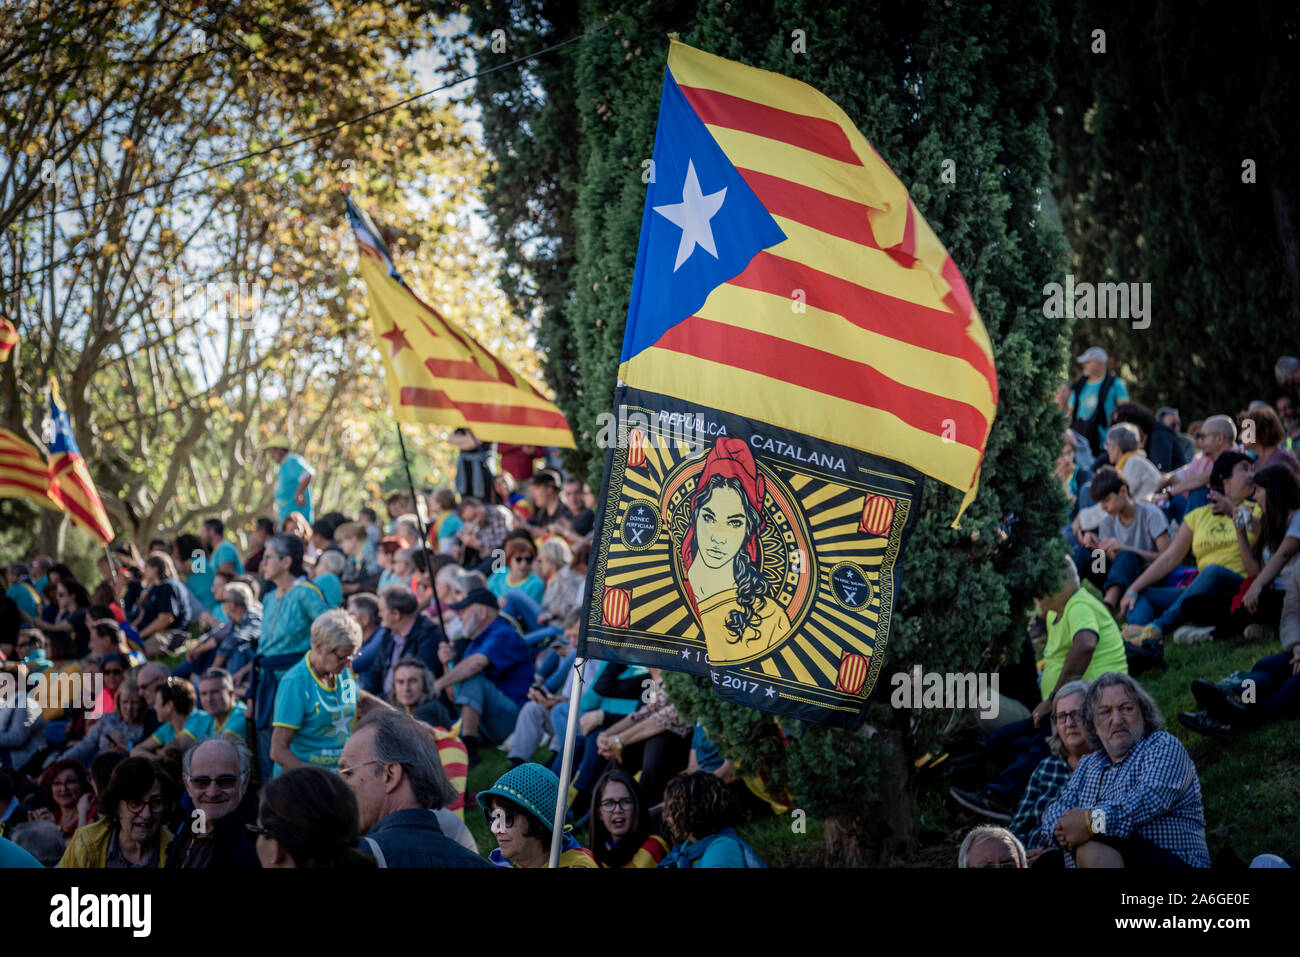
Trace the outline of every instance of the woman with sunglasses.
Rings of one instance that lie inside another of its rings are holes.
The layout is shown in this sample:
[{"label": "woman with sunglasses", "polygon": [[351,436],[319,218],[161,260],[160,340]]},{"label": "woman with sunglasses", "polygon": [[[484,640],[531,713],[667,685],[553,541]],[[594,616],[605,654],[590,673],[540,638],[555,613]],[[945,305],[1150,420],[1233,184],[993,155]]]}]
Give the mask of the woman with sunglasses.
[{"label": "woman with sunglasses", "polygon": [[[552,835],[552,827],[560,782],[554,773],[536,763],[525,763],[512,768],[499,778],[492,787],[478,793],[477,802],[483,809],[498,846],[488,857],[495,866],[506,868],[544,868],[548,866]],[[596,868],[597,864],[591,852],[566,831],[563,835],[559,868]]]},{"label": "woman with sunglasses", "polygon": [[487,582],[488,589],[500,600],[504,600],[508,593],[516,589],[520,590],[536,603],[541,603],[545,592],[545,584],[533,570],[537,551],[531,540],[520,537],[507,538],[504,547],[505,566],[494,569]]},{"label": "woman with sunglasses", "polygon": [[106,817],[78,829],[59,863],[58,868],[96,868],[131,869],[162,868],[165,864],[172,836],[162,825],[174,808],[180,790],[172,778],[146,758],[131,757],[124,760],[115,768],[100,799]]},{"label": "woman with sunglasses", "polygon": [[592,803],[591,832],[592,852],[599,866],[606,868],[656,868],[669,851],[667,841],[654,831],[639,785],[632,776],[620,768],[612,767],[605,772],[595,786]]},{"label": "woman with sunglasses", "polygon": [[267,784],[261,792],[259,821],[246,827],[256,838],[257,854],[263,868],[295,868],[368,869],[376,866],[373,858],[359,850],[359,811],[351,789],[338,774],[316,767],[301,767],[287,771]]}]

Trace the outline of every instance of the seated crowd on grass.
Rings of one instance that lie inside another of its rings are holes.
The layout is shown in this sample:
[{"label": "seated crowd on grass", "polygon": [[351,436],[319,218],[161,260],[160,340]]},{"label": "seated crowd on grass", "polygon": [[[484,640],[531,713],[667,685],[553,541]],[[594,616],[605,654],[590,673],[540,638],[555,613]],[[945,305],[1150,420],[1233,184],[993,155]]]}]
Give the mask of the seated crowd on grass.
[{"label": "seated crowd on grass", "polygon": [[[1070,522],[1063,531],[1070,553],[1053,593],[1043,596],[1030,633],[1043,643],[1039,675],[1020,718],[989,729],[984,747],[997,768],[982,790],[953,786],[949,793],[966,811],[1007,825],[974,827],[961,847],[958,866],[1187,868],[1211,866],[1199,776],[1185,746],[1164,728],[1164,717],[1138,676],[1164,667],[1167,644],[1280,639],[1281,651],[1221,680],[1197,679],[1190,689],[1200,709],[1176,716],[1184,728],[1226,742],[1264,723],[1300,716],[1300,466],[1293,451],[1300,443],[1300,360],[1284,356],[1277,364],[1278,392],[1272,405],[1257,399],[1236,416],[1220,412],[1191,423],[1183,434],[1179,410],[1161,407],[1156,413],[1129,399],[1124,383],[1109,370],[1105,351],[1094,346],[1078,357],[1084,375],[1062,386],[1057,399],[1069,424],[1055,471],[1070,505]],[[1259,866],[1291,866],[1297,863],[1260,849]]]},{"label": "seated crowd on grass", "polygon": [[[33,858],[48,866],[141,867],[541,867],[548,863],[569,714],[577,707],[572,780],[559,862],[566,867],[763,866],[735,826],[791,806],[714,747],[705,728],[679,716],[656,669],[589,661],[580,700],[574,703],[575,662],[596,502],[586,482],[534,464],[544,450],[503,445],[496,475],[487,448],[460,430],[458,487],[388,495],[384,523],[375,509],[314,515],[310,466],[282,440],[268,446],[280,467],[275,516],[255,519],[243,556],[218,518],[205,519],[198,533],[154,540],[143,557],[129,544],[101,558],[94,590],[44,554],[8,564],[0,623],[0,666],[17,680],[0,685],[9,697],[32,676],[81,675],[98,679],[96,701],[0,700],[0,861]],[[1138,405],[1095,346],[1078,358],[1084,374],[1057,395],[1068,428],[1055,471],[1071,507],[1064,535],[1069,554],[1030,631],[1040,643],[1036,673],[1003,706],[982,747],[997,771],[980,789],[951,788],[958,805],[1008,827],[981,826],[966,835],[959,866],[1209,867],[1200,783],[1193,761],[1138,679],[1165,662],[1166,644],[1278,637],[1282,652],[1191,685],[1200,710],[1177,715],[1188,730],[1222,740],[1300,713],[1300,469],[1292,450],[1300,439],[1300,361],[1281,359],[1273,406],[1257,400],[1237,416],[1216,412],[1182,429],[1178,410]],[[509,770],[476,794],[467,780],[491,745],[507,752]],[[496,846],[480,849],[464,818],[482,813]]]},{"label": "seated crowd on grass", "polygon": [[[534,465],[544,450],[502,446],[499,476],[472,437],[458,434],[463,459],[457,487],[387,495],[384,524],[375,509],[314,515],[310,498],[311,468],[282,442],[270,447],[280,469],[275,516],[256,519],[242,555],[219,518],[204,520],[199,533],[152,541],[144,557],[128,544],[101,559],[93,593],[68,567],[40,554],[8,565],[0,620],[0,666],[25,688],[37,674],[103,678],[94,707],[83,701],[0,700],[0,866],[16,861],[66,867],[545,867],[548,862],[569,713],[578,707],[570,806],[561,845],[560,867],[763,866],[734,827],[777,806],[745,782],[699,727],[678,717],[656,669],[589,661],[580,702],[571,701],[595,499],[584,480]],[[467,785],[484,747],[506,750],[509,769],[477,794]],[[465,815],[482,814],[496,847],[479,847]]]}]

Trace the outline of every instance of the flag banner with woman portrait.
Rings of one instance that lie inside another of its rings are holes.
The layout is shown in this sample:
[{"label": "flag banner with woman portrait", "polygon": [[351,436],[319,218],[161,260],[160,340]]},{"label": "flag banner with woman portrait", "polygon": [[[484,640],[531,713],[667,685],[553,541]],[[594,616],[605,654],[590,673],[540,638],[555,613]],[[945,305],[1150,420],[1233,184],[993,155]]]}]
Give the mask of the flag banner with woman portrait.
[{"label": "flag banner with woman portrait", "polygon": [[584,655],[710,676],[721,698],[757,708],[843,728],[858,725],[883,663],[900,582],[899,554],[916,519],[922,476],[914,470],[870,454],[669,397],[621,387],[609,432],[605,487],[587,588],[591,598],[582,631]]},{"label": "flag banner with woman portrait", "polygon": [[672,39],[665,73],[620,365],[616,415],[635,405],[648,424],[676,414],[693,418],[704,433],[657,448],[635,426],[610,447],[588,586],[592,602],[583,635],[592,656],[711,674],[720,695],[753,706],[832,724],[856,725],[882,665],[898,589],[899,555],[925,474],[965,493],[953,525],[976,495],[983,454],[996,410],[998,388],[991,345],[964,279],[901,183],[839,105],[804,83],[694,49]]}]

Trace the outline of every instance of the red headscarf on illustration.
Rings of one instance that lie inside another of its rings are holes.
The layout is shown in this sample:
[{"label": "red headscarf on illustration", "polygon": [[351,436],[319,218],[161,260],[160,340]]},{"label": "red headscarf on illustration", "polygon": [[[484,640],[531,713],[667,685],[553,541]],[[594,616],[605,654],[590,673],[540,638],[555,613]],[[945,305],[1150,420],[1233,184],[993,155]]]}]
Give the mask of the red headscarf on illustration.
[{"label": "red headscarf on illustration", "polygon": [[[766,490],[765,479],[759,474],[751,452],[746,442],[736,438],[720,437],[708,454],[696,485],[696,490],[691,500],[692,516],[702,504],[705,490],[710,479],[718,475],[739,480],[746,497],[759,516],[759,527],[746,543],[746,550],[751,562],[758,562],[757,540],[759,531],[765,526],[765,520],[762,505]],[[681,555],[683,571],[689,567],[691,559],[691,548],[695,533],[695,521],[691,520],[681,547]]]}]

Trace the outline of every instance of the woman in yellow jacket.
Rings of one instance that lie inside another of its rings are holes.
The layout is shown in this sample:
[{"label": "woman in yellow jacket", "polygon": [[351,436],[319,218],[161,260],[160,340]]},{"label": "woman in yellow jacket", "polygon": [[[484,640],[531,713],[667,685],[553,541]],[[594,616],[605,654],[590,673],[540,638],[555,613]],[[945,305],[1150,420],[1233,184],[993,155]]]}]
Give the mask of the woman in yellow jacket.
[{"label": "woman in yellow jacket", "polygon": [[179,792],[176,783],[147,758],[126,758],[114,770],[100,798],[105,818],[77,829],[57,867],[64,868],[162,868],[173,836],[162,826],[173,808]]}]

